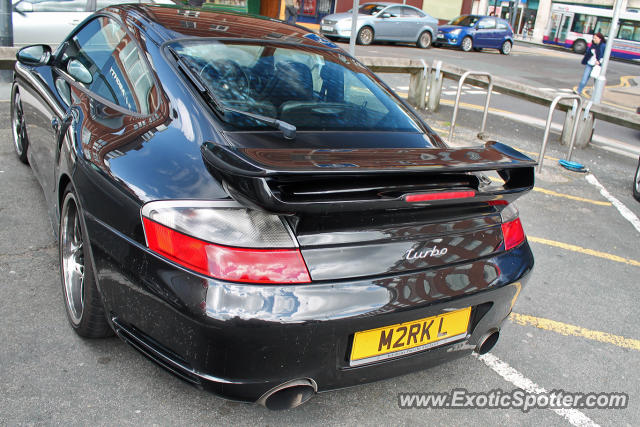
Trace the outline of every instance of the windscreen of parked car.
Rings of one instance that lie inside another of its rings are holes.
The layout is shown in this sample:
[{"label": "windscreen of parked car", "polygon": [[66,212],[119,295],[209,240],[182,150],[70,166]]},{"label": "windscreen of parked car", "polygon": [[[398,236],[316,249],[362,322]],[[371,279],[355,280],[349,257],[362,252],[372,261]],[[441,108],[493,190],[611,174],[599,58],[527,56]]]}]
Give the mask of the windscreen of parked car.
[{"label": "windscreen of parked car", "polygon": [[451,25],[461,26],[466,27],[472,27],[475,25],[479,18],[476,16],[472,16],[464,15],[453,19],[448,23]]},{"label": "windscreen of parked car", "polygon": [[[209,39],[204,41],[183,41],[172,43],[170,47],[202,82],[220,103],[227,107],[278,119],[294,125],[299,130],[341,130],[422,132],[421,127],[405,107],[379,84],[363,66],[337,51],[330,49],[321,49],[289,43],[273,43]],[[265,124],[244,115],[227,111],[220,117],[236,129],[264,128]]]},{"label": "windscreen of parked car", "polygon": [[372,4],[366,4],[362,6],[361,6],[358,11],[359,14],[372,15],[376,14],[385,8],[388,5]]}]

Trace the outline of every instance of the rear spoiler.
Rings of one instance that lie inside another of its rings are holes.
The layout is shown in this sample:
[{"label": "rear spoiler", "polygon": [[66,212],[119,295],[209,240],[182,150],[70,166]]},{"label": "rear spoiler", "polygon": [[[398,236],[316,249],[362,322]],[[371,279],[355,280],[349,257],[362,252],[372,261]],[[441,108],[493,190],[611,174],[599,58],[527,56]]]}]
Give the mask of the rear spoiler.
[{"label": "rear spoiler", "polygon": [[[201,147],[203,158],[211,173],[222,181],[233,197],[243,203],[276,213],[325,212],[351,210],[408,208],[418,206],[485,202],[501,200],[509,202],[533,188],[535,161],[506,145],[496,142],[487,142],[483,148],[374,148],[352,149],[239,148],[206,143]],[[409,203],[407,196],[418,194],[449,194],[456,191],[468,194],[462,199],[441,199]],[[474,172],[496,171],[504,182],[499,184],[487,182]]]}]

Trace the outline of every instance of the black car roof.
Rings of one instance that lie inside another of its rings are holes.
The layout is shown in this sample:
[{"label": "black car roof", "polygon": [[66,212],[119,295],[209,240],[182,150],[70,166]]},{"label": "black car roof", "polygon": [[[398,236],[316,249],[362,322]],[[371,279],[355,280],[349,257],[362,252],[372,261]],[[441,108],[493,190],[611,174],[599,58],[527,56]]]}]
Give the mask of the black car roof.
[{"label": "black car roof", "polygon": [[152,31],[165,41],[188,37],[248,39],[257,39],[281,41],[324,48],[331,47],[337,47],[323,37],[302,26],[288,24],[280,20],[261,16],[222,11],[214,11],[175,5],[126,4],[105,8],[104,11],[117,15],[125,22],[131,20],[140,22],[148,31]]}]

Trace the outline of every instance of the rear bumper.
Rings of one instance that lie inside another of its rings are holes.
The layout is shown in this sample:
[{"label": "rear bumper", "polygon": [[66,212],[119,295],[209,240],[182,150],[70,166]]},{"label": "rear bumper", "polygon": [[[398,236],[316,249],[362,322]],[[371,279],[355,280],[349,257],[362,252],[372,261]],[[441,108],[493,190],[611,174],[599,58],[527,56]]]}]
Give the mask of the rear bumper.
[{"label": "rear bumper", "polygon": [[[232,284],[204,278],[182,269],[148,252],[144,248],[89,217],[87,222],[100,289],[118,334],[150,358],[195,385],[231,399],[255,401],[266,391],[288,380],[308,378],[316,382],[320,391],[345,387],[409,373],[469,354],[488,331],[498,329],[509,313],[533,265],[533,256],[526,242],[511,251],[473,262],[403,275],[362,280],[337,281],[314,284],[273,286]],[[465,307],[473,307],[467,336],[458,341],[420,352],[356,367],[349,365],[350,346],[355,332],[424,318]]]}]

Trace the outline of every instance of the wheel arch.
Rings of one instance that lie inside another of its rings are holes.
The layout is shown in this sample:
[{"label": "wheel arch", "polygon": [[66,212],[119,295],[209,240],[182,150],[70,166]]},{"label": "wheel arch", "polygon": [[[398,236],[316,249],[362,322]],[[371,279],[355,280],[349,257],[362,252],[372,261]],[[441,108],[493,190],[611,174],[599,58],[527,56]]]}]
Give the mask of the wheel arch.
[{"label": "wheel arch", "polygon": [[57,209],[58,215],[60,215],[62,208],[63,201],[65,190],[68,184],[71,183],[71,179],[69,175],[63,172],[60,177],[58,182],[57,195],[57,204],[58,202]]}]

